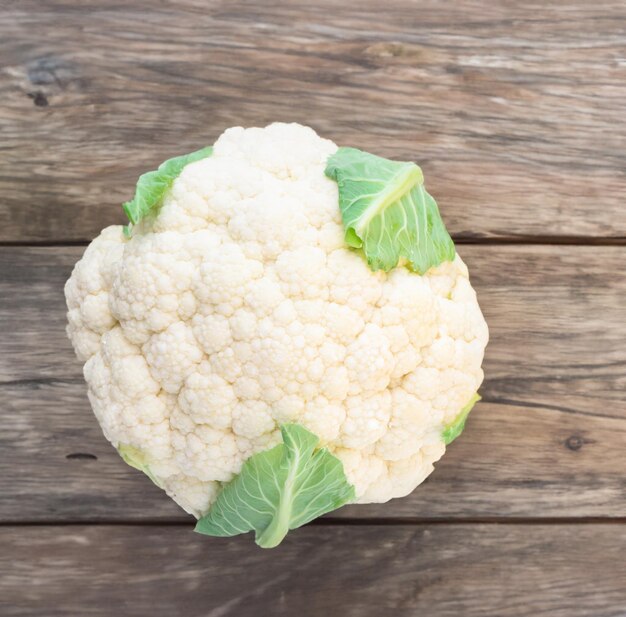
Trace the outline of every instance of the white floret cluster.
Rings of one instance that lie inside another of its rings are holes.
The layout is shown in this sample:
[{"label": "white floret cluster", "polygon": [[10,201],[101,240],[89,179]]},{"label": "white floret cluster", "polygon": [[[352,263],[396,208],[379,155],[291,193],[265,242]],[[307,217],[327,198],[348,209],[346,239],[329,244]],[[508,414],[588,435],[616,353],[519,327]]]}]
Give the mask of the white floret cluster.
[{"label": "white floret cluster", "polygon": [[400,266],[389,273],[371,272],[362,256],[345,245],[336,183],[324,175],[325,162],[338,146],[297,124],[273,124],[263,129],[230,128],[216,141],[213,156],[188,165],[175,182],[156,218],[138,226],[129,240],[118,226],[108,227],[89,245],[66,285],[69,320],[68,333],[84,368],[91,404],[107,438],[117,447],[130,447],[140,452],[151,474],[184,509],[198,516],[206,512],[223,484],[238,474],[245,459],[280,442],[279,424],[296,421],[317,435],[327,448],[340,459],[361,503],[381,502],[408,494],[426,477],[446,449],[440,434],[477,390],[483,378],[481,364],[489,333],[460,256],[420,276]]}]

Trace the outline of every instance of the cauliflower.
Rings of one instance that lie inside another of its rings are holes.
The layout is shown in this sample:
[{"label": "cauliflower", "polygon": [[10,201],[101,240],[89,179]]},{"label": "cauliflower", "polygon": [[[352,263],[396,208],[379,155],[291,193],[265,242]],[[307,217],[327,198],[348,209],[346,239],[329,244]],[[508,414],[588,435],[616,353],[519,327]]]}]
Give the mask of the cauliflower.
[{"label": "cauliflower", "polygon": [[303,125],[274,123],[264,128],[228,128],[212,147],[172,160],[140,178],[134,199],[123,206],[133,225],[108,227],[89,245],[65,286],[69,337],[84,368],[90,403],[104,433],[128,463],[142,470],[183,508],[200,519],[197,529],[216,536],[255,530],[261,546],[275,546],[288,531],[343,504],[381,502],[407,495],[430,474],[449,441],[459,434],[484,376],[480,366],[489,335],[465,266],[456,252],[416,164],[391,161],[351,148],[340,148]]}]

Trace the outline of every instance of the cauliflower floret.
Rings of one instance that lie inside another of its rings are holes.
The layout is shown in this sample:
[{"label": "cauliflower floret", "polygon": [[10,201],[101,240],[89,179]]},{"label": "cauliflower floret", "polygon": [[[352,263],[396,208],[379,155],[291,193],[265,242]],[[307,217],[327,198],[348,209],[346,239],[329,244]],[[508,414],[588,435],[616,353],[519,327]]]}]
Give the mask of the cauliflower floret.
[{"label": "cauliflower floret", "polygon": [[216,142],[212,156],[188,164],[176,179],[154,220],[143,222],[129,239],[117,225],[106,229],[89,245],[66,285],[69,336],[84,367],[91,404],[107,438],[122,451],[141,453],[141,467],[185,509],[198,517],[209,510],[222,485],[238,473],[247,458],[280,442],[280,424],[296,421],[312,432],[342,463],[360,503],[384,501],[407,494],[429,474],[446,449],[440,433],[477,391],[484,377],[480,366],[489,334],[460,256],[419,276],[400,266],[388,273],[371,271],[362,256],[345,245],[336,183],[324,175],[325,163],[338,146],[297,124],[273,124],[263,129],[230,128]]}]

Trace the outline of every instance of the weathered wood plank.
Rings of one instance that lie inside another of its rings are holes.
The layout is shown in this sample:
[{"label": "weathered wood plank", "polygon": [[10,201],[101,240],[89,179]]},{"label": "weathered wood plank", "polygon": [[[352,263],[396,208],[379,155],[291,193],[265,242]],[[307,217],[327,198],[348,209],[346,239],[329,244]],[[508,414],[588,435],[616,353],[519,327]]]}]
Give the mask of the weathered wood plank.
[{"label": "weathered wood plank", "polygon": [[268,552],[254,546],[249,536],[226,540],[201,537],[182,527],[71,526],[67,527],[7,527],[0,529],[0,607],[3,617],[47,617],[123,615],[129,617],[184,615],[188,617],[335,616],[460,617],[538,617],[619,617],[626,608],[626,571],[623,566],[626,537],[625,525],[421,525],[389,527],[310,526],[290,534],[280,547]]},{"label": "weathered wood plank", "polygon": [[[622,467],[626,438],[626,278],[615,275],[622,269],[626,250],[620,247],[496,247],[462,246],[461,251],[469,265],[492,334],[485,365],[487,379],[482,390],[485,400],[476,407],[463,437],[454,443],[429,480],[410,497],[385,504],[346,508],[334,516],[408,518],[623,516],[626,509],[626,485]],[[141,474],[125,466],[102,436],[90,411],[81,372],[63,332],[65,320],[62,286],[82,248],[1,248],[0,252],[0,495],[0,520],[185,520],[183,513]],[[75,454],[91,454],[98,459],[70,456]]]},{"label": "weathered wood plank", "polygon": [[230,0],[119,3],[108,0],[81,2],[27,0],[3,4],[0,15],[0,132],[3,141],[0,156],[0,242],[91,239],[104,224],[123,221],[119,204],[131,195],[136,176],[167,158],[211,142],[230,125],[260,125],[277,119],[307,123],[338,142],[420,162],[452,232],[458,237],[581,236],[626,237],[623,196],[626,191],[624,100],[626,96],[626,64],[619,59],[626,40],[623,29],[626,6],[617,0],[568,0],[551,6],[482,0],[453,4],[434,1],[389,0],[381,12],[379,2],[338,3],[333,0],[250,3]]},{"label": "weathered wood plank", "polygon": [[[480,403],[462,438],[453,444],[430,478],[408,497],[385,504],[350,506],[328,515],[332,518],[462,519],[469,517],[620,517],[626,510],[624,471],[624,445],[626,441],[625,421],[585,416],[577,417],[550,410]],[[126,466],[104,438],[91,415],[83,386],[58,383],[23,389],[2,388],[2,395],[10,402],[1,404],[6,413],[0,419],[0,491],[0,521],[147,521],[152,520],[193,521],[140,472]]]}]

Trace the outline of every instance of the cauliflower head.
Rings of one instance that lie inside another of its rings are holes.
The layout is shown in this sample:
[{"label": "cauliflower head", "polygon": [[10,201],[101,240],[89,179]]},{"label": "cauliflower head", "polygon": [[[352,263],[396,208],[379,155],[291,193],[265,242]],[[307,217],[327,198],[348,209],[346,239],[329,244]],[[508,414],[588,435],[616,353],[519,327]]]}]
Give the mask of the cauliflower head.
[{"label": "cauliflower head", "polygon": [[[302,491],[316,474],[343,482],[341,498],[300,517],[299,524],[348,501],[381,502],[408,494],[430,474],[451,438],[458,434],[484,376],[480,366],[489,335],[465,266],[440,223],[436,204],[424,190],[418,166],[390,161],[338,146],[302,125],[274,123],[264,128],[230,128],[210,148],[175,165],[173,173],[139,179],[162,185],[154,198],[139,195],[126,206],[133,228],[107,227],[86,249],[66,285],[69,339],[83,362],[90,403],[106,437],[129,463],[141,469],[183,508],[199,518],[208,514],[225,490],[269,465],[285,470],[284,480]],[[414,211],[422,236],[410,242],[403,237]],[[424,258],[428,241],[444,256],[433,264]],[[389,246],[401,247],[390,257]],[[281,492],[279,509],[286,507]]]}]

